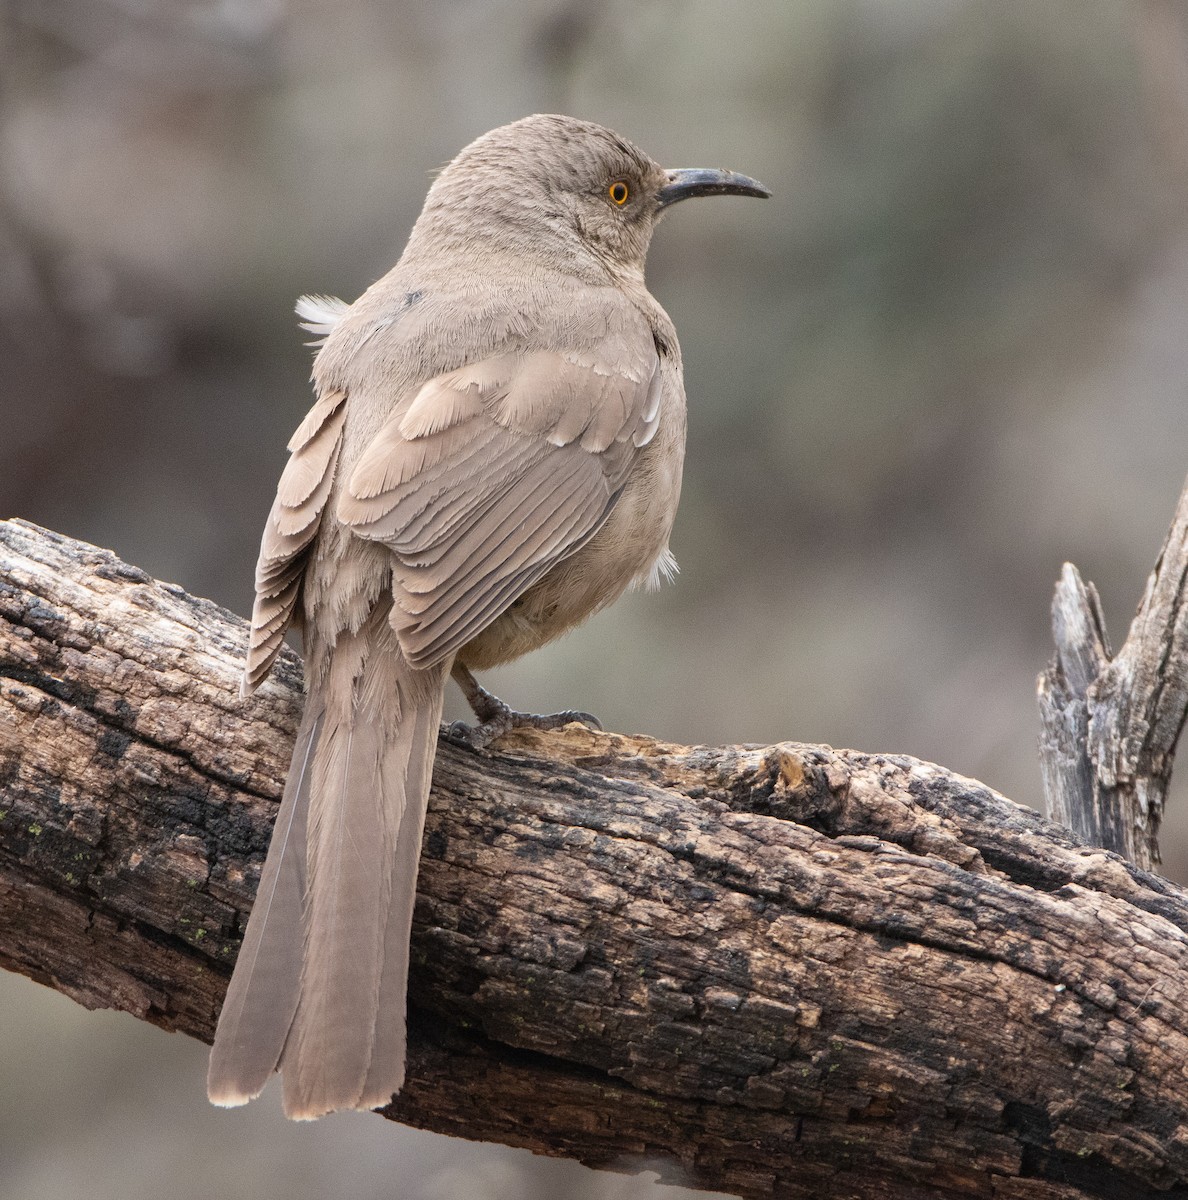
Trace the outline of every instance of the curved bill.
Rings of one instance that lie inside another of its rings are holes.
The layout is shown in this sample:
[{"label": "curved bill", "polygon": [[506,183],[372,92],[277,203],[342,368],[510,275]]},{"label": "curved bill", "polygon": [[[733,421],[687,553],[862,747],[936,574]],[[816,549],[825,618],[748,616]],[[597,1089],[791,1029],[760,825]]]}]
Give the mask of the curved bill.
[{"label": "curved bill", "polygon": [[739,195],[766,198],[771,195],[770,190],[756,180],[732,171],[701,168],[682,168],[667,171],[669,182],[658,192],[658,208],[663,209],[676,202],[690,198],[714,195]]}]

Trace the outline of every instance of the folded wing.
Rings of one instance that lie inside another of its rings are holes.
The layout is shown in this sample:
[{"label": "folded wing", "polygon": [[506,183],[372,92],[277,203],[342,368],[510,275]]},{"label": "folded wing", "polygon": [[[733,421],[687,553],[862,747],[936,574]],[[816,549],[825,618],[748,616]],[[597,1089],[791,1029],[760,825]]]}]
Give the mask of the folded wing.
[{"label": "folded wing", "polygon": [[360,457],[337,504],[337,517],[360,536],[385,542],[395,554],[392,623],[410,663],[425,668],[458,650],[554,565],[582,547],[603,525],[641,449],[653,438],[660,418],[660,360],[646,330],[625,356],[617,338],[614,353],[534,351],[494,356],[433,378],[397,408]]}]

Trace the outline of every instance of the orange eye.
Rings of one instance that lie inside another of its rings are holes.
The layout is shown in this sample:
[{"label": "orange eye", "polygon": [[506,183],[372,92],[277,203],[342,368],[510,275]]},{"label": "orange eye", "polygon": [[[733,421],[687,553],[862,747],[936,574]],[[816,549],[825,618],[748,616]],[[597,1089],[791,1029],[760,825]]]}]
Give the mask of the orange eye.
[{"label": "orange eye", "polygon": [[616,181],[609,186],[608,193],[613,203],[617,206],[622,207],[626,202],[629,196],[629,189],[626,183],[621,181]]}]

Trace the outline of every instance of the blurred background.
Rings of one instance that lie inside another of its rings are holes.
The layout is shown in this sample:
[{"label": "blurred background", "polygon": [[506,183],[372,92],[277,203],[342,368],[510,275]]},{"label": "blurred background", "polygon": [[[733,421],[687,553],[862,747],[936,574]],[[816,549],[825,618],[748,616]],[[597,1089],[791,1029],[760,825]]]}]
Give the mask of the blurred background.
[{"label": "blurred background", "polygon": [[[562,111],[610,124],[668,165],[730,166],[763,179],[776,193],[766,204],[721,200],[680,207],[655,238],[648,278],[682,334],[691,414],[684,494],[673,543],[683,574],[658,596],[631,596],[565,641],[485,681],[521,708],[588,708],[610,728],[711,743],[792,739],[915,754],[985,781],[1018,801],[1041,807],[1034,680],[1049,656],[1048,603],[1063,560],[1098,583],[1115,645],[1122,641],[1188,470],[1188,2],[1165,0],[455,0],[430,6],[399,0],[4,0],[0,5],[0,516],[21,516],[110,548],[151,572],[247,614],[257,541],[292,430],[309,406],[309,359],[291,304],[305,290],[355,297],[397,258],[433,171],[483,130],[534,111]],[[245,1111],[217,1112],[204,1101],[205,1048],[118,1015],[90,1013],[23,979],[0,975],[0,1196],[16,1198],[389,1196],[422,1200],[673,1198],[691,1193],[347,1116],[292,1127],[272,1093]],[[1168,874],[1188,880],[1188,796],[1173,794],[1163,845]]]}]

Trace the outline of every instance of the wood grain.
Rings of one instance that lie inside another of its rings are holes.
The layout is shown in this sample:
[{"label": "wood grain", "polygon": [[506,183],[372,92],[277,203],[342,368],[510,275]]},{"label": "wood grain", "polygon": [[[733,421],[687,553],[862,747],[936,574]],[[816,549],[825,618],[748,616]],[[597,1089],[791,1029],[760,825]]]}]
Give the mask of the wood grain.
[{"label": "wood grain", "polygon": [[1123,646],[1116,655],[1111,652],[1100,601],[1092,583],[1085,583],[1074,565],[1065,563],[1052,603],[1052,624],[1056,653],[1037,684],[1042,725],[1041,759],[1048,812],[1091,844],[1106,847],[1144,868],[1155,869],[1160,865],[1158,838],[1177,743],[1188,712],[1188,487],[1186,483],[1164,543]]}]

